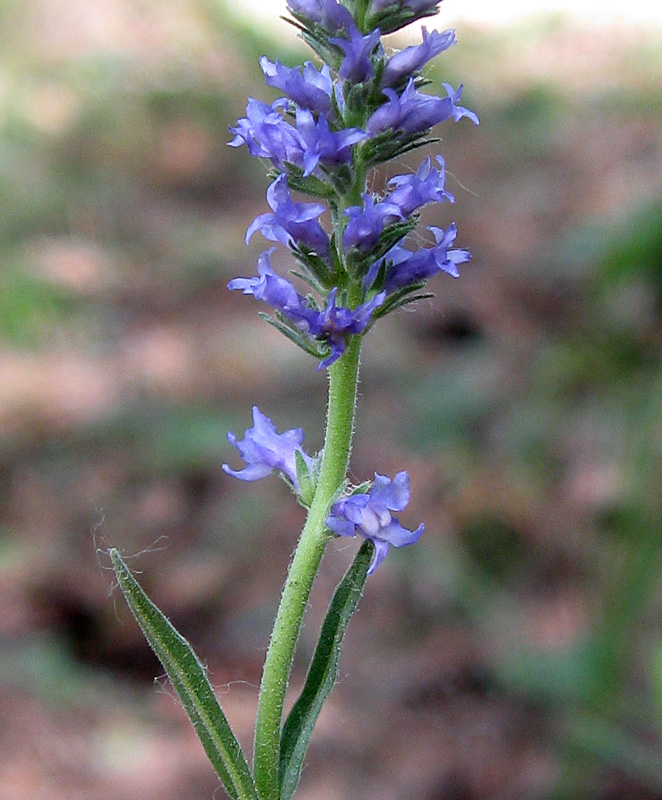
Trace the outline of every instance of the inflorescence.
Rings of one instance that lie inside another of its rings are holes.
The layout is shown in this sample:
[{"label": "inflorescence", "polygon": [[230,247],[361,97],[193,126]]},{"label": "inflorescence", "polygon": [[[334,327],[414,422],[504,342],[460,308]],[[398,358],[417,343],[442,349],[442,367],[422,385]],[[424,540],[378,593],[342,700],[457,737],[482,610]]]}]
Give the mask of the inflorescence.
[{"label": "inflorescence", "polygon": [[[270,267],[271,247],[258,258],[258,277],[232,279],[228,288],[249,294],[273,308],[273,316],[262,315],[299,347],[319,360],[318,370],[330,366],[344,355],[351,337],[363,336],[380,317],[430,294],[422,293],[427,280],[442,271],[457,278],[459,265],[469,260],[469,251],[453,247],[458,230],[453,222],[446,228],[428,227],[436,243],[413,251],[403,244],[418,224],[420,209],[429,204],[455,201],[445,187],[446,172],[443,157],[425,158],[415,174],[397,175],[389,179],[384,195],[366,191],[368,170],[437,140],[429,138],[433,127],[449,119],[456,122],[465,116],[477,124],[477,116],[459,104],[462,91],[444,83],[446,96],[440,97],[421,91],[428,83],[420,71],[430,60],[456,43],[454,30],[430,31],[422,27],[422,42],[388,56],[381,37],[437,12],[440,0],[288,0],[291,22],[323,62],[320,69],[310,62],[291,68],[263,57],[260,63],[267,84],[284,94],[269,104],[250,97],[244,117],[232,128],[231,147],[246,145],[251,154],[270,162],[273,181],[266,192],[270,212],[260,214],[247,229],[246,242],[256,233],[289,249],[298,267],[291,272],[311,290],[305,296]],[[409,477],[402,471],[392,480],[376,473],[375,480],[334,503],[325,524],[339,536],[363,535],[377,548],[372,569],[384,558],[389,547],[415,543],[423,531],[422,525],[413,532],[400,527],[390,512],[403,510],[409,499]],[[254,425],[241,441],[228,434],[248,466],[237,472],[224,465],[225,472],[244,480],[254,480],[275,471],[284,476],[303,504],[308,505],[314,489],[317,460],[302,451],[303,431],[297,429],[278,435],[271,421],[254,407]],[[311,198],[307,203],[293,199],[292,192]]]}]

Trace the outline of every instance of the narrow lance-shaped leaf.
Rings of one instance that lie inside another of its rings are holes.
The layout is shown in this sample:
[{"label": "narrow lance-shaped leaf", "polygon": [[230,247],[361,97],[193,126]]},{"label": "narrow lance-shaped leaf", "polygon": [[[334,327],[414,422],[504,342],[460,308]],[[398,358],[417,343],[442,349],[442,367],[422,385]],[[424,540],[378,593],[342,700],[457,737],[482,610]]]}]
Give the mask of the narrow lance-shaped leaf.
[{"label": "narrow lance-shaped leaf", "polygon": [[244,754],[219,704],[203,668],[190,645],[176,630],[169,621],[147,596],[129,570],[115,548],[110,550],[111,561],[120,587],[130,609],[141,628],[149,644],[162,664],[196,731],[208,756],[232,800],[259,800]]},{"label": "narrow lance-shaped leaf", "polygon": [[374,552],[374,545],[369,541],[365,541],[335,592],[322,627],[317,645],[302,692],[292,709],[284,725],[281,743],[280,770],[281,800],[289,800],[298,785],[304,758],[315,723],[323,705],[336,680],[340,650],[349,621],[358,604]]}]

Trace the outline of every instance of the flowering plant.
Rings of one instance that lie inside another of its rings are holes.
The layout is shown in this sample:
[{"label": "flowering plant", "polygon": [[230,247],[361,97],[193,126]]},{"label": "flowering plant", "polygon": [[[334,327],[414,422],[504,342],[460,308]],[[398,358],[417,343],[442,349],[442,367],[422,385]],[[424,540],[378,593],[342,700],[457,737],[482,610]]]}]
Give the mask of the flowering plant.
[{"label": "flowering plant", "polygon": [[[429,227],[436,243],[413,252],[402,244],[417,226],[422,206],[455,200],[445,187],[445,160],[425,158],[416,173],[391,177],[382,196],[367,190],[370,170],[432,141],[431,129],[442,121],[478,118],[459,104],[462,89],[445,85],[446,97],[426,94],[420,68],[455,43],[454,31],[422,31],[422,43],[388,56],[381,37],[437,12],[439,0],[287,0],[292,23],[324,64],[290,68],[263,57],[260,62],[267,83],[285,94],[270,104],[250,98],[244,116],[231,129],[233,147],[246,145],[252,155],[270,161],[272,182],[265,195],[271,211],[260,215],[247,227],[246,242],[256,233],[287,248],[297,264],[293,274],[311,290],[306,296],[271,268],[272,246],[258,258],[258,276],[234,278],[228,286],[268,305],[273,315],[260,314],[329,372],[329,394],[325,440],[321,452],[312,456],[303,449],[304,433],[300,428],[278,433],[274,423],[255,406],[252,425],[240,440],[233,432],[227,435],[245,464],[239,470],[223,464],[226,474],[247,482],[275,473],[284,479],[308,514],[288,573],[263,670],[258,704],[252,772],[190,645],[149,600],[114,548],[110,554],[120,587],[149,642],[165,667],[229,796],[237,800],[289,800],[296,789],[313,726],[334,682],[343,636],[367,578],[385,558],[391,545],[397,548],[415,543],[425,530],[422,523],[414,531],[404,528],[394,516],[409,504],[409,476],[402,470],[393,479],[375,472],[374,479],[353,487],[347,477],[357,393],[360,350],[363,338],[380,317],[430,294],[422,293],[427,280],[442,271],[457,278],[458,266],[470,258],[467,250],[455,248],[456,226]],[[308,599],[325,547],[333,536],[354,537],[358,534],[364,541],[330,604],[301,695],[283,724],[283,709],[294,652]],[[292,192],[312,198],[307,203],[293,199]]]}]

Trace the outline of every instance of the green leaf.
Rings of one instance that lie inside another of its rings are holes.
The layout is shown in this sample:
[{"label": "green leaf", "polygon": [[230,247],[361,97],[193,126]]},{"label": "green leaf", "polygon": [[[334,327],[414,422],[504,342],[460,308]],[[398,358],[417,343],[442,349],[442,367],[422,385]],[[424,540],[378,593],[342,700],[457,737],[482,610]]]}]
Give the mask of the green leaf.
[{"label": "green leaf", "polygon": [[201,664],[190,645],[175,629],[170,622],[146,595],[114,547],[109,554],[120,587],[132,613],[140,626],[150,646],[162,664],[193,725],[206,753],[217,772],[227,792],[233,800],[258,800],[258,796],[243,752],[216,698],[212,687]]},{"label": "green leaf", "polygon": [[281,800],[289,800],[298,785],[304,758],[315,723],[323,705],[335,682],[341,645],[350,619],[358,604],[374,552],[374,545],[369,541],[365,541],[337,589],[328,610],[302,692],[292,709],[284,725],[281,742],[280,768]]}]

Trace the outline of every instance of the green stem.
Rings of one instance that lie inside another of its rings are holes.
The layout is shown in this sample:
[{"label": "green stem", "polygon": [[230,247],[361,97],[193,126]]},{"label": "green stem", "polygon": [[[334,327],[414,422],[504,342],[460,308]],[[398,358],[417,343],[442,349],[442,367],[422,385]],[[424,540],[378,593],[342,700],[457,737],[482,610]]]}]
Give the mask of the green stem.
[{"label": "green stem", "polygon": [[312,585],[329,537],[325,523],[331,502],[346,477],[353,431],[358,379],[361,336],[355,336],[350,339],[344,355],[329,368],[329,395],[324,448],[317,486],[295,554],[290,566],[276,618],[264,666],[258,704],[254,752],[254,770],[255,780],[261,800],[280,800],[279,769],[281,726],[284,701],[295,648]]}]

